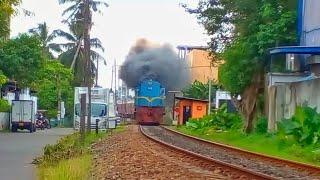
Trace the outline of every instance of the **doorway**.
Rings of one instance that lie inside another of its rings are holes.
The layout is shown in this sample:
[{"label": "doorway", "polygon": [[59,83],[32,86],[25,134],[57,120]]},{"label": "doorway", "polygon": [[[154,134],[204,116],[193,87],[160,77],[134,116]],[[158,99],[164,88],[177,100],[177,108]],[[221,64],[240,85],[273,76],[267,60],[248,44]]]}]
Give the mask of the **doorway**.
[{"label": "doorway", "polygon": [[187,124],[186,123],[191,116],[191,107],[189,106],[183,106],[183,124]]}]

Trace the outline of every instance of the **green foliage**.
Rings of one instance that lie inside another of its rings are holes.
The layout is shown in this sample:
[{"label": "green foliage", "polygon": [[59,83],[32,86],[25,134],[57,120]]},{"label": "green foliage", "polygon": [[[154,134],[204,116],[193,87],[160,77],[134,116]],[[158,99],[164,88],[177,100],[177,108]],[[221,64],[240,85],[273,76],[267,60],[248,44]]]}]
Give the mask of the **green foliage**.
[{"label": "green foliage", "polygon": [[[80,142],[80,135],[79,133],[75,133],[64,137],[59,140],[56,144],[51,145],[49,144],[44,147],[43,156],[38,158],[34,159],[34,163],[39,165],[42,166],[53,166],[60,162],[61,160],[65,160],[84,155],[92,153],[90,151],[90,146],[94,143],[111,134],[112,133],[108,131],[106,132],[101,132],[98,134],[93,133],[89,133],[85,135],[85,138],[83,143]],[[120,132],[124,130],[125,130],[123,126],[119,126],[114,132]]]},{"label": "green foliage", "polygon": [[66,112],[70,114],[73,112],[72,107],[70,107],[70,103],[73,102],[73,89],[71,85],[72,76],[72,72],[70,69],[66,68],[60,63],[57,61],[51,60],[47,60],[44,66],[38,73],[38,78],[35,83],[35,88],[38,92],[39,102],[39,106],[43,109],[48,110],[48,116],[51,118],[55,118],[57,114],[57,110],[58,102],[59,90],[61,93],[61,97],[64,102],[66,102]]},{"label": "green foliage", "polygon": [[0,88],[1,86],[1,85],[5,84],[7,81],[8,80],[6,76],[4,75],[3,74],[1,70],[0,71]]},{"label": "green foliage", "polygon": [[41,67],[43,60],[41,44],[38,38],[24,34],[23,34],[18,37],[14,39],[10,40],[6,42],[0,43],[0,68],[7,77],[11,79],[18,80],[20,87],[25,87],[30,85],[37,77],[37,72]]},{"label": "green foliage", "polygon": [[84,144],[81,144],[79,140],[80,136],[79,132],[74,134],[70,135],[63,138],[59,140],[57,144],[51,145],[46,145],[44,148],[44,153],[42,157],[34,160],[34,163],[42,165],[54,165],[58,163],[59,161],[69,159],[83,155],[88,152],[87,146],[88,148],[94,141],[98,140],[106,135],[106,133],[101,133],[97,135],[92,133],[87,135]]},{"label": "green foliage", "polygon": [[0,40],[9,38],[10,30],[10,18],[15,12],[15,8],[13,8],[21,3],[21,0],[1,0],[0,3]]},{"label": "green foliage", "polygon": [[266,63],[269,57],[267,55],[267,49],[273,47],[281,45],[290,45],[296,42],[296,10],[297,0],[290,1],[286,0],[225,0],[221,1],[213,0],[201,0],[197,9],[187,9],[189,12],[197,14],[199,21],[205,28],[208,34],[212,36],[210,44],[212,51],[218,51],[222,52],[222,58],[224,62],[219,72],[219,81],[225,89],[235,94],[241,94],[252,82],[253,77],[258,73],[263,72]]},{"label": "green foliage", "polygon": [[253,59],[249,51],[247,42],[240,42],[240,41],[233,44],[229,49],[224,52],[223,57],[225,63],[220,66],[219,73],[219,81],[223,86],[227,90],[234,94],[238,94],[244,91],[244,90],[251,82],[253,74],[257,71],[257,63],[258,63],[257,59]]},{"label": "green foliage", "polygon": [[7,100],[1,99],[0,100],[0,112],[9,112],[11,108],[11,107]]},{"label": "green foliage", "polygon": [[270,134],[262,134],[258,133],[246,134],[243,132],[236,130],[222,131],[216,131],[209,128],[203,129],[199,129],[189,128],[185,126],[182,126],[177,129],[181,132],[211,141],[229,145],[246,150],[252,151],[285,159],[308,163],[320,166],[320,155],[319,146],[302,146],[296,143],[293,139],[289,138],[284,140],[280,138],[276,135]]},{"label": "green foliage", "polygon": [[43,48],[43,53],[50,58],[53,58],[51,51],[60,51],[58,50],[57,49],[57,44],[53,43],[52,42],[56,36],[54,33],[49,34],[49,28],[46,23],[45,21],[44,23],[38,24],[39,25],[35,28],[29,29],[29,32],[35,36],[38,37],[41,42],[42,50]]},{"label": "green foliage", "polygon": [[[75,86],[80,86],[84,80],[84,76],[86,76],[86,72],[84,68],[82,68],[86,66],[86,62],[84,56],[84,47],[82,46],[78,48],[79,45],[83,40],[82,34],[78,32],[78,24],[69,24],[70,33],[59,30],[55,30],[53,33],[54,36],[65,38],[69,42],[63,43],[55,44],[55,49],[58,52],[64,52],[59,55],[59,59],[62,64],[69,68],[73,70],[74,74],[74,82],[73,82]],[[96,70],[94,62],[101,61],[105,62],[105,60],[101,54],[96,50],[104,51],[101,41],[97,38],[91,38],[90,41],[91,50],[90,48],[91,67]]]},{"label": "green foliage", "polygon": [[[208,99],[209,91],[209,83],[205,84],[204,84],[201,82],[196,80],[192,83],[194,84],[189,85],[189,86],[182,90],[184,98],[185,97],[200,99]],[[218,84],[217,86],[214,82],[212,85],[211,91],[212,89],[212,96],[210,97],[215,97],[215,93],[218,88]]]},{"label": "green foliage", "polygon": [[278,123],[278,127],[279,131],[278,133],[280,137],[285,137],[288,135],[292,136],[299,144],[303,145],[316,144],[320,144],[320,114],[317,113],[316,108],[304,107],[297,107],[296,111],[294,115],[291,119],[287,119],[282,121]]},{"label": "green foliage", "polygon": [[268,129],[268,121],[267,117],[263,116],[260,117],[259,116],[256,124],[255,131],[256,132],[260,134],[266,134]]},{"label": "green foliage", "polygon": [[242,121],[241,117],[237,114],[233,113],[228,113],[227,110],[227,105],[223,104],[220,109],[219,109],[215,112],[202,118],[198,119],[190,119],[187,123],[187,127],[189,127],[195,129],[200,129],[208,127],[218,130],[238,129],[242,127]]}]

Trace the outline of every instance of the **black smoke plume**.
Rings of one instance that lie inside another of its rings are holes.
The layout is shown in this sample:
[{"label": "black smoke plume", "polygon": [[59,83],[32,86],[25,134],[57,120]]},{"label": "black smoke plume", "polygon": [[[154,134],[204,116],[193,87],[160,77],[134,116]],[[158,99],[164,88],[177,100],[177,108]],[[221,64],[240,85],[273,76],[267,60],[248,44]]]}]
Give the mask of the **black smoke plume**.
[{"label": "black smoke plume", "polygon": [[125,61],[120,69],[120,77],[126,84],[130,88],[135,88],[140,81],[147,79],[151,79],[159,81],[167,90],[180,90],[187,85],[189,78],[189,70],[187,64],[184,60],[179,59],[177,55],[174,51],[171,46],[167,45],[162,46],[149,43],[146,39],[141,39],[132,47]]}]

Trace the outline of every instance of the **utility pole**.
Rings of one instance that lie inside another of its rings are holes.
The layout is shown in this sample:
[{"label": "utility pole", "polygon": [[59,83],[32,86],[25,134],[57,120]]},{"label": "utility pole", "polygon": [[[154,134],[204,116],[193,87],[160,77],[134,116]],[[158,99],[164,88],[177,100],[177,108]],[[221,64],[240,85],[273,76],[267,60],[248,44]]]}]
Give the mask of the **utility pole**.
[{"label": "utility pole", "polygon": [[114,100],[116,104],[117,94],[116,96],[117,90],[117,72],[116,63],[116,59],[114,59],[114,68],[115,74],[114,72],[115,78],[115,87]]},{"label": "utility pole", "polygon": [[112,91],[113,86],[113,82],[114,74],[114,66],[112,66],[112,70],[111,83],[111,87],[110,87]]},{"label": "utility pole", "polygon": [[209,80],[209,84],[208,82],[209,86],[209,94],[208,101],[209,99],[208,108],[208,115],[210,115],[211,111],[211,94],[212,82],[210,78]]},{"label": "utility pole", "polygon": [[90,4],[90,0],[83,0],[84,2],[84,46],[84,57],[86,61],[87,69],[86,67],[86,72],[87,80],[86,85],[88,89],[88,106],[87,111],[88,109],[87,118],[87,132],[90,133],[91,131],[91,97],[92,77],[92,72],[90,54],[90,32],[89,34],[91,27],[91,17]]},{"label": "utility pole", "polygon": [[96,72],[96,81],[95,85],[97,88],[98,84],[98,80],[99,66],[99,59],[97,58]]},{"label": "utility pole", "polygon": [[84,143],[85,135],[85,124],[86,108],[86,93],[82,94],[81,93],[81,98],[80,102],[81,104],[80,119],[80,142],[83,143]]}]

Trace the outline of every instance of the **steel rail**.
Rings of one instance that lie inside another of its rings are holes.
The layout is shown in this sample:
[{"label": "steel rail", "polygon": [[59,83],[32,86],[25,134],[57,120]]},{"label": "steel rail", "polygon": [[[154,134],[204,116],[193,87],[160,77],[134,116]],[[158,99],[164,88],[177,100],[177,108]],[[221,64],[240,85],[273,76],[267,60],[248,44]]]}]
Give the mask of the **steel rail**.
[{"label": "steel rail", "polygon": [[[228,168],[232,171],[234,171],[243,175],[245,175],[249,177],[247,178],[254,179],[264,179],[273,180],[278,178],[269,175],[254,171],[250,170],[250,169],[239,166],[229,163],[225,162],[209,157],[191,151],[178,147],[166,142],[154,137],[153,137],[147,133],[143,130],[143,126],[140,125],[139,128],[141,133],[148,138],[153,141],[163,145],[171,149],[184,153],[188,155],[207,162],[217,164],[222,167]],[[164,129],[168,130],[165,128],[164,128]]]},{"label": "steel rail", "polygon": [[257,158],[264,159],[268,161],[277,163],[281,163],[290,167],[296,168],[309,171],[312,173],[320,175],[320,167],[318,166],[308,164],[300,162],[289,160],[273,156],[263,154],[246,150],[232,146],[220,143],[214,142],[196,137],[182,133],[164,126],[160,126],[163,128],[173,133],[178,134],[182,136],[187,137],[194,140],[205,143],[210,145],[215,146],[229,150],[257,157]]}]

